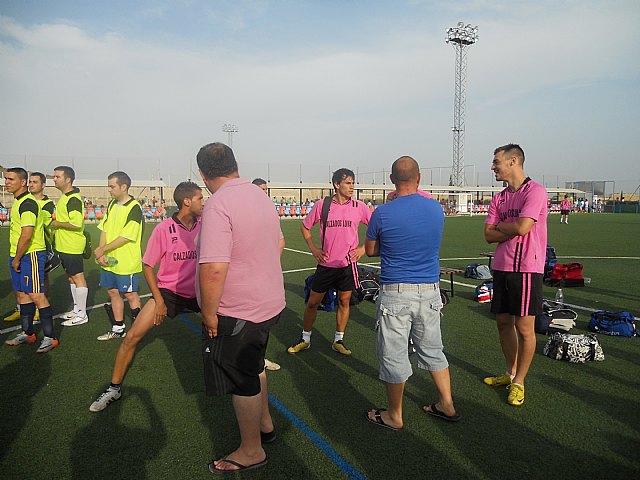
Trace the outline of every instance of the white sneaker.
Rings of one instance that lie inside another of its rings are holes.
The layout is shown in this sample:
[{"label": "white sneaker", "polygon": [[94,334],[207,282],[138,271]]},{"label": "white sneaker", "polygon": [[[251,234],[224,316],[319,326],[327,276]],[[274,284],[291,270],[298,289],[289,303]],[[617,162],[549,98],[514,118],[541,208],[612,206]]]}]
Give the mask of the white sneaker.
[{"label": "white sneaker", "polygon": [[81,325],[87,323],[88,323],[89,320],[87,315],[80,316],[76,313],[74,316],[62,322],[61,323],[62,326],[66,326],[67,327]]},{"label": "white sneaker", "polygon": [[124,329],[120,332],[116,332],[112,330],[109,330],[108,332],[97,337],[97,340],[104,341],[106,341],[112,339],[122,338],[126,337],[126,332]]},{"label": "white sneaker", "polygon": [[89,410],[92,412],[98,412],[103,410],[110,404],[120,399],[121,395],[122,395],[120,390],[116,390],[109,387],[90,405]]},{"label": "white sneaker", "polygon": [[67,320],[74,318],[77,314],[78,313],[73,310],[72,311],[66,312],[60,315],[60,318]]}]

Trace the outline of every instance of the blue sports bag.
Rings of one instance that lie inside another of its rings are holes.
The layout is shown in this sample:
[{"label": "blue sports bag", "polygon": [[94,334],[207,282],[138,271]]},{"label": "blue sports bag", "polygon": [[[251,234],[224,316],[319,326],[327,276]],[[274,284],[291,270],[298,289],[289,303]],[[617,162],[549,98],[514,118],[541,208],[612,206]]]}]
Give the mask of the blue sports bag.
[{"label": "blue sports bag", "polygon": [[638,335],[634,324],[635,318],[630,312],[621,312],[597,311],[592,313],[588,328],[594,332],[614,336],[633,337]]}]

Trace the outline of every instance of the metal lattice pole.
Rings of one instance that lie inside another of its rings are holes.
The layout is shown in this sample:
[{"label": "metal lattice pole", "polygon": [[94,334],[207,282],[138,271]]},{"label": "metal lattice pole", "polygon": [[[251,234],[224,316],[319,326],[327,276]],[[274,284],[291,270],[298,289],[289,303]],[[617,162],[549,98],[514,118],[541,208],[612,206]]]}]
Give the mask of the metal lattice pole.
[{"label": "metal lattice pole", "polygon": [[467,73],[467,49],[478,40],[478,27],[472,27],[469,23],[465,26],[463,22],[459,22],[456,27],[447,29],[447,37],[446,42],[451,44],[456,51],[455,72],[454,120],[454,124],[452,128],[453,134],[453,158],[451,180],[452,185],[457,186],[464,186],[465,182],[464,173],[464,148],[465,126],[466,94],[465,89]]}]

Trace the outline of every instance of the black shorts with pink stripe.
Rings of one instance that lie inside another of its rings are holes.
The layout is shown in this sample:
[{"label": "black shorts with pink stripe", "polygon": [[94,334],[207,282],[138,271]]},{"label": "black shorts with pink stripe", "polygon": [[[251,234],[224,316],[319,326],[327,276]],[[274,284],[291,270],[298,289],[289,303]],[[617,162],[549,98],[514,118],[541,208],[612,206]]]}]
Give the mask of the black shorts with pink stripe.
[{"label": "black shorts with pink stripe", "polygon": [[543,304],[543,274],[537,273],[507,272],[494,270],[493,275],[493,296],[491,304],[491,312],[497,314],[509,313],[508,314],[521,317],[526,316],[534,316],[543,313],[542,302]]}]

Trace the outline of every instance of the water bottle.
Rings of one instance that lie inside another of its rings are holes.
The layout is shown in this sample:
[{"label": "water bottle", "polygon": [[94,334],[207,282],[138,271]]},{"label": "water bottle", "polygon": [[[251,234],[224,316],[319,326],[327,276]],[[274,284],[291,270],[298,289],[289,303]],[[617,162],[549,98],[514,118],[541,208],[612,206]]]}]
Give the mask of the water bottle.
[{"label": "water bottle", "polygon": [[558,288],[555,297],[555,301],[558,305],[563,306],[564,304],[564,297],[562,288]]},{"label": "water bottle", "polygon": [[[116,265],[118,262],[119,261],[115,258],[111,256],[105,256],[105,260],[106,266],[112,267]],[[98,260],[96,257],[95,261],[98,265]]]}]

